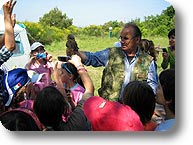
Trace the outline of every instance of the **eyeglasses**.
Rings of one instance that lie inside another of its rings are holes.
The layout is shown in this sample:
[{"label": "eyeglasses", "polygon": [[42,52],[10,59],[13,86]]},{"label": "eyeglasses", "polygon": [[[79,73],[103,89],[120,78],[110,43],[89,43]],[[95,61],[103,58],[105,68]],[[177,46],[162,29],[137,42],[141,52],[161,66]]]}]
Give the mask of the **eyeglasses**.
[{"label": "eyeglasses", "polygon": [[68,68],[66,64],[68,63],[63,63],[62,66],[62,68],[66,70],[69,74],[73,74],[72,73],[69,68]]},{"label": "eyeglasses", "polygon": [[137,36],[133,36],[133,37],[129,39],[130,38],[123,36],[125,37],[120,36],[119,39],[121,41],[131,40],[135,38]]}]

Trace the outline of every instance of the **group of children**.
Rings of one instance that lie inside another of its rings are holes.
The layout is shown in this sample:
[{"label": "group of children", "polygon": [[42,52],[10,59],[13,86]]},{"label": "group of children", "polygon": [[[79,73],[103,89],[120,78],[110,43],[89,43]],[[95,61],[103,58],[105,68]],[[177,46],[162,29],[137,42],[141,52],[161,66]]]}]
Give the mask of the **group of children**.
[{"label": "group of children", "polygon": [[[0,120],[4,127],[13,131],[17,130],[42,131],[52,130],[53,131],[166,131],[173,127],[175,120],[175,69],[170,68],[160,73],[159,78],[159,82],[160,82],[155,94],[153,90],[146,81],[131,81],[125,86],[122,97],[120,101],[110,101],[99,96],[94,96],[94,86],[92,80],[82,62],[81,58],[73,52],[79,50],[78,46],[73,35],[70,34],[66,43],[67,53],[71,59],[66,62],[58,61],[53,63],[53,57],[45,49],[44,45],[39,42],[34,42],[29,49],[31,49],[29,62],[27,62],[25,68],[16,68],[1,75],[1,90],[3,90],[3,94],[1,94],[1,100]],[[156,103],[160,104],[164,106],[165,115],[161,123],[159,125],[151,119],[155,112]],[[156,61],[156,57],[153,46],[146,50],[147,46],[152,46],[153,42],[143,39],[140,44],[143,52],[152,56]],[[10,15],[16,2],[12,4],[12,0],[3,5],[5,11],[7,6],[11,8]],[[170,56],[164,56],[165,62]],[[12,48],[5,43],[4,43],[6,48]],[[8,36],[12,38],[15,36]],[[2,44],[1,51],[3,46]]]}]

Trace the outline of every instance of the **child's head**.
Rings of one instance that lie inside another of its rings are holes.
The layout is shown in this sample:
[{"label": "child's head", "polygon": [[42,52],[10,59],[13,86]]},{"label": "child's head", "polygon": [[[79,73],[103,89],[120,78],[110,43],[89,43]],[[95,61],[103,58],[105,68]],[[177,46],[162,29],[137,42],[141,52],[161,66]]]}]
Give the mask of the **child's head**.
[{"label": "child's head", "polygon": [[169,31],[168,36],[169,41],[169,45],[172,47],[175,47],[175,29],[171,29],[173,30]]},{"label": "child's head", "polygon": [[7,129],[11,131],[38,131],[43,130],[44,127],[43,126],[40,122],[36,115],[31,111],[27,109],[22,108],[19,108],[15,109],[8,111],[5,112],[0,115],[0,120],[3,126]]},{"label": "child's head", "polygon": [[44,64],[44,66],[47,62],[48,61],[47,58],[48,53],[45,51],[44,45],[39,42],[35,42],[31,45],[30,50],[31,48],[30,57],[35,57],[37,62],[41,63],[39,64]]},{"label": "child's head", "polygon": [[68,63],[63,63],[62,66],[62,72],[63,76],[62,78],[62,82],[66,83],[67,81],[71,80],[78,83],[84,87],[84,86],[81,79],[80,78],[79,73],[78,75],[77,69],[72,63],[66,62]]},{"label": "child's head", "polygon": [[162,71],[159,76],[159,80],[163,91],[163,95],[165,99],[165,101],[171,111],[175,114],[175,69],[168,69],[163,71]]},{"label": "child's head", "polygon": [[45,53],[44,45],[39,42],[35,42],[31,45],[30,50],[31,48],[30,56],[36,55],[40,54]]},{"label": "child's head", "polygon": [[122,104],[116,101],[109,101],[104,99],[104,98],[97,96],[92,96],[86,100],[83,106],[84,113],[88,120],[90,121],[92,130],[95,131],[142,131],[145,129],[144,128],[139,116],[130,106]]},{"label": "child's head", "polygon": [[168,35],[168,39],[169,39],[173,36],[175,36],[175,29],[173,29],[169,31]]},{"label": "child's head", "polygon": [[150,121],[154,112],[155,106],[155,97],[154,93],[152,89],[147,83],[148,82],[142,81],[133,81],[129,83],[128,83],[124,90],[122,100],[123,104],[125,104],[131,107],[140,117],[141,122],[145,125],[146,123]]},{"label": "child's head", "polygon": [[[13,106],[17,107],[18,103],[24,100],[25,98],[24,94],[26,93],[26,97],[28,95],[27,91],[31,80],[29,77],[26,69],[18,68],[11,70],[7,72],[4,76],[2,83],[5,93],[5,95],[3,99],[4,105],[7,107]],[[29,90],[32,91],[32,90],[31,86]]]},{"label": "child's head", "polygon": [[38,94],[35,99],[34,104],[34,110],[36,114],[40,120],[46,127],[51,126],[49,127],[57,128],[59,124],[62,119],[62,114],[66,113],[67,114],[69,107],[69,106],[63,95],[54,87],[50,86],[43,88]]},{"label": "child's head", "polygon": [[156,60],[157,54],[156,56],[156,52],[153,41],[145,39],[141,39],[140,43],[140,47],[142,51],[150,55]]}]

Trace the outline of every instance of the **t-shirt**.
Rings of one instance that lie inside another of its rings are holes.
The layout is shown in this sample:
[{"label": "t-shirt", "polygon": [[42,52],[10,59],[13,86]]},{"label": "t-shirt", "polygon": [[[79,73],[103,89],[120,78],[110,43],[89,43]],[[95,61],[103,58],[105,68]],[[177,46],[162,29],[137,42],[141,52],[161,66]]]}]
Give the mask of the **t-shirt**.
[{"label": "t-shirt", "polygon": [[175,119],[167,119],[169,120],[165,120],[160,124],[156,127],[155,131],[166,131],[170,130],[173,125],[174,125],[175,121]]},{"label": "t-shirt", "polygon": [[77,83],[72,87],[70,89],[73,95],[73,100],[76,104],[81,100],[83,95],[85,91],[85,90],[82,86]]},{"label": "t-shirt", "polygon": [[42,65],[42,64],[38,66],[36,64],[32,64],[30,67],[30,70],[34,70],[36,72],[40,74],[43,74],[44,72],[44,74],[39,82],[36,82],[35,85],[39,87],[40,91],[41,90],[45,87],[50,85],[51,83],[52,85],[51,72],[52,67],[51,63],[50,64],[48,61],[46,65]]}]

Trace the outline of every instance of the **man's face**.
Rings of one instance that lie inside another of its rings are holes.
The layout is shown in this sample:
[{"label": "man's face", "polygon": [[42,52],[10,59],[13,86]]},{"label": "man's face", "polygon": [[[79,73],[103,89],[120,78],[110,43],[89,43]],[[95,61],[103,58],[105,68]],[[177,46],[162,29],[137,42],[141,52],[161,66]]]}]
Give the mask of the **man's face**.
[{"label": "man's face", "polygon": [[125,52],[130,54],[131,53],[136,52],[138,44],[139,44],[140,39],[139,37],[135,37],[134,35],[134,31],[132,27],[127,27],[129,28],[124,28],[121,32],[120,37],[120,41],[122,46],[122,50],[126,51]]}]

